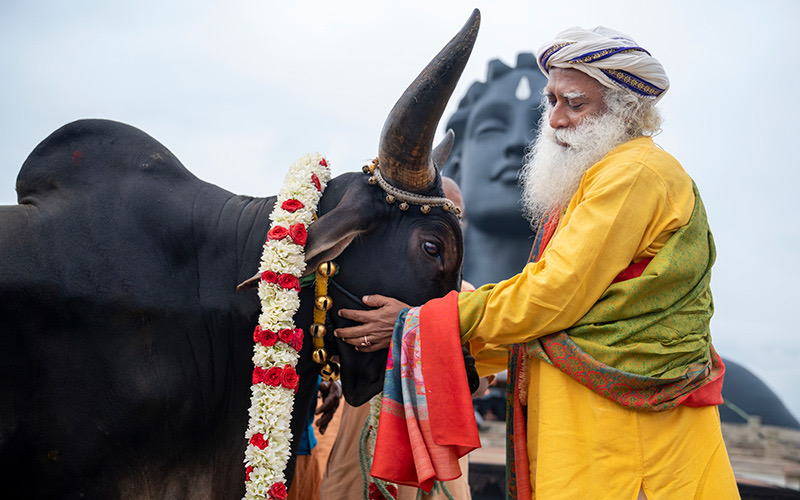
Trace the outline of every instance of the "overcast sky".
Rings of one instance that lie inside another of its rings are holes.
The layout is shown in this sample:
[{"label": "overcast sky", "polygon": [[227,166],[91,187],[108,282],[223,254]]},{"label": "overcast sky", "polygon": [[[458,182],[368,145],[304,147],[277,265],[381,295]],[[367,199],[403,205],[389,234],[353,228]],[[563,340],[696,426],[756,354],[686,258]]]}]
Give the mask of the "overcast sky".
[{"label": "overcast sky", "polygon": [[196,175],[236,193],[263,196],[275,194],[289,164],[305,153],[317,151],[329,157],[335,173],[356,170],[376,153],[378,137],[386,115],[407,85],[464,23],[474,6],[482,9],[482,25],[473,54],[446,113],[447,118],[472,81],[485,80],[487,61],[498,58],[513,66],[518,52],[532,52],[565,27],[606,25],[629,34],[664,64],[672,86],[660,103],[666,122],[657,142],[680,160],[702,191],[719,254],[712,281],[716,307],[712,328],[716,350],[758,374],[800,419],[800,329],[794,321],[799,279],[800,218],[796,204],[799,163],[794,152],[800,107],[797,97],[800,3],[793,1],[657,2],[627,1],[482,1],[323,2],[248,0],[191,0],[85,1],[0,0],[0,204],[16,203],[14,184],[19,168],[30,151],[53,130],[75,119],[92,117],[119,120],[144,130],[168,147]]}]

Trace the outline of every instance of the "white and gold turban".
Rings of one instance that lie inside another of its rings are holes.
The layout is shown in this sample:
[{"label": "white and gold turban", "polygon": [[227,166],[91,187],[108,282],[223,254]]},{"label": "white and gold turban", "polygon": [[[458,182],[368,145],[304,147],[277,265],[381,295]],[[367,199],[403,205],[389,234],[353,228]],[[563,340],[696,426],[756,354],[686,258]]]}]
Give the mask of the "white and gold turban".
[{"label": "white and gold turban", "polygon": [[661,64],[627,35],[604,27],[597,27],[591,30],[575,27],[559,33],[554,40],[544,45],[539,49],[537,58],[539,66],[544,74],[549,75],[550,68],[572,68],[583,72],[594,78],[606,87],[623,89],[633,92],[641,97],[658,101],[669,88],[669,80]]}]

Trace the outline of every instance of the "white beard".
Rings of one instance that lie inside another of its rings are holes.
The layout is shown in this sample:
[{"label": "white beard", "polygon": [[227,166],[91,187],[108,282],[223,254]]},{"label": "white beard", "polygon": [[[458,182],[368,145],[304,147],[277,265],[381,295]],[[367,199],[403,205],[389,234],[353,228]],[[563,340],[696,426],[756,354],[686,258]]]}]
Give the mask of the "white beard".
[{"label": "white beard", "polygon": [[[618,114],[611,110],[597,117],[585,119],[577,126],[571,129],[552,129],[549,124],[548,113],[543,113],[539,126],[539,133],[525,159],[525,164],[520,175],[524,215],[535,225],[543,216],[555,208],[562,208],[567,204],[578,189],[583,174],[614,148],[630,139],[625,122]],[[557,141],[568,144],[562,147]]]}]

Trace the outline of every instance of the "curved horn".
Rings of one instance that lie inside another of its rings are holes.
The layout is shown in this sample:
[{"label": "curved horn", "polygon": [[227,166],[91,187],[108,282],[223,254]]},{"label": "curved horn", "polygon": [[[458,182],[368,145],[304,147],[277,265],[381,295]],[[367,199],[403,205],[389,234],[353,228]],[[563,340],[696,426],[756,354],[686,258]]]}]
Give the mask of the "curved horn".
[{"label": "curved horn", "polygon": [[382,130],[378,155],[381,172],[388,181],[399,188],[418,193],[425,192],[434,186],[436,173],[431,154],[433,140],[438,123],[461,75],[471,53],[480,24],[480,12],[476,8],[463,28],[431,61],[399,99],[390,113]]},{"label": "curved horn", "polygon": [[447,160],[452,150],[454,144],[455,132],[449,128],[445,136],[433,150],[431,156],[434,163],[437,167],[441,168]]}]

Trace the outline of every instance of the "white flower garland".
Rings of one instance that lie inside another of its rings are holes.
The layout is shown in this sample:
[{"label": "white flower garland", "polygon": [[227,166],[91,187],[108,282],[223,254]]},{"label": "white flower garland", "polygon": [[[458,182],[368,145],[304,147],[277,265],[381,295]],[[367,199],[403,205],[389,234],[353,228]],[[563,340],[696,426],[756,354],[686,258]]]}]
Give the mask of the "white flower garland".
[{"label": "white flower garland", "polygon": [[318,154],[308,154],[296,161],[290,168],[270,216],[272,222],[263,250],[260,269],[261,275],[258,291],[262,311],[254,332],[253,379],[249,424],[245,436],[248,443],[245,454],[246,478],[245,499],[267,499],[284,500],[287,496],[284,473],[291,451],[291,415],[299,379],[295,369],[302,345],[303,331],[295,327],[293,318],[299,306],[299,279],[306,266],[304,252],[308,227],[314,219],[318,203],[331,176],[327,161]]}]

